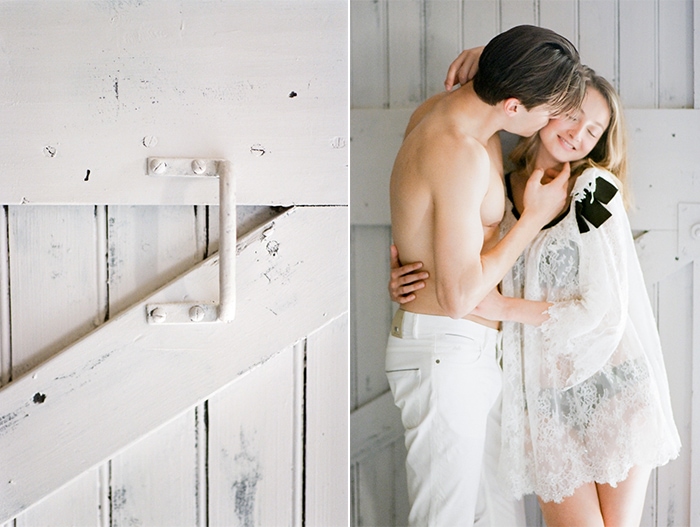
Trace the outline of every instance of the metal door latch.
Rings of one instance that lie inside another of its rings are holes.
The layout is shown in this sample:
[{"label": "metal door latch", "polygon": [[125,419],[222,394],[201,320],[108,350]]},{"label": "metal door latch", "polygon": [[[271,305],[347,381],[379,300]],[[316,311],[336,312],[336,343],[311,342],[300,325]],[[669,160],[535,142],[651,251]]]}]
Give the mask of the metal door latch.
[{"label": "metal door latch", "polygon": [[235,318],[236,298],[235,284],[236,232],[236,211],[235,188],[231,165],[228,160],[173,158],[147,158],[148,176],[166,176],[219,177],[220,232],[219,253],[219,304],[212,301],[205,301],[189,303],[177,303],[147,304],[146,309],[147,321],[151,324],[173,324],[215,322],[230,322]]}]

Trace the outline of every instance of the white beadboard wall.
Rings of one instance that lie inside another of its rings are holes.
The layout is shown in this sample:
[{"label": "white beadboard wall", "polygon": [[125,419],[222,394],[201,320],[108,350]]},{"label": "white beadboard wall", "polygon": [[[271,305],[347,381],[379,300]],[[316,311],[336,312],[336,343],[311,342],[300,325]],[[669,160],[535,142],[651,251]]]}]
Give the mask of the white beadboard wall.
[{"label": "white beadboard wall", "polygon": [[[700,401],[692,388],[700,381],[700,341],[697,252],[682,253],[678,241],[685,231],[678,218],[679,203],[700,204],[700,162],[692,145],[697,141],[700,103],[699,45],[700,3],[693,0],[350,0],[351,38],[351,346],[352,522],[354,526],[406,525],[407,509],[403,468],[403,431],[383,372],[384,350],[393,308],[387,297],[388,249],[391,239],[388,210],[388,178],[408,115],[425,98],[442,90],[447,67],[462,49],[486,43],[493,36],[513,26],[526,23],[549,27],[568,37],[579,49],[583,61],[610,80],[618,89],[629,114],[633,152],[631,177],[638,208],[630,214],[663,342],[675,416],[684,446],[679,459],[655,471],[650,482],[642,525],[700,526],[700,510],[690,495],[700,495]],[[535,500],[527,499],[528,525],[543,526]]]}]

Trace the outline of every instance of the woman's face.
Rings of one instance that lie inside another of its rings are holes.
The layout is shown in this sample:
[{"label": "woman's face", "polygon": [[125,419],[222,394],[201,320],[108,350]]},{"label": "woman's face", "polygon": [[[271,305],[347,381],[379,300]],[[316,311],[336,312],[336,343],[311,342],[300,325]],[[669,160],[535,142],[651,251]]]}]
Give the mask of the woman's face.
[{"label": "woman's face", "polygon": [[559,163],[576,161],[584,158],[589,154],[609,125],[610,119],[610,109],[604,97],[598,90],[589,87],[581,107],[577,112],[568,114],[553,118],[549,122],[540,132],[541,145],[553,159]]}]

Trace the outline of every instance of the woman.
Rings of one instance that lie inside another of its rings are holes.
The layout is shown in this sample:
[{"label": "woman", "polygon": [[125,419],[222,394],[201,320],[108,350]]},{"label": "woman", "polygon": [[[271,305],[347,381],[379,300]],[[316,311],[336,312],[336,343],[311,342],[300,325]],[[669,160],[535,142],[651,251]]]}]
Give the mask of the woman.
[{"label": "woman", "polygon": [[[518,218],[526,176],[533,168],[556,169],[566,162],[571,162],[570,203],[558,218],[544,228],[523,253],[502,284],[503,297],[496,291],[483,301],[474,313],[486,318],[503,321],[503,378],[500,477],[516,497],[533,492],[537,493],[547,526],[639,525],[650,471],[678,456],[680,442],[671,411],[666,375],[658,336],[635,250],[623,201],[627,159],[620,99],[607,81],[590,70],[585,102],[579,112],[551,120],[536,136],[521,140],[511,156],[516,169],[505,177],[508,207],[500,229],[504,234]],[[420,288],[425,275],[410,275],[420,264],[392,270],[391,299],[404,303]]]}]

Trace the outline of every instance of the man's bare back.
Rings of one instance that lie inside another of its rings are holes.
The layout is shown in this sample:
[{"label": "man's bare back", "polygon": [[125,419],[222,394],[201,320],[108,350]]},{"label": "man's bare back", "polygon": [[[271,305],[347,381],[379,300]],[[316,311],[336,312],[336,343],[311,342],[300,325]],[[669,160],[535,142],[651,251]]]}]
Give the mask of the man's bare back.
[{"label": "man's bare back", "polygon": [[[500,140],[497,134],[492,135],[485,144],[458,137],[466,134],[458,123],[454,123],[449,116],[455,104],[448,99],[451,94],[441,93],[425,101],[413,114],[406,130],[404,143],[398,154],[391,181],[393,237],[403,261],[423,261],[423,268],[433,276],[435,271],[434,254],[435,225],[434,218],[434,193],[446,190],[439,187],[449,183],[436,172],[421,170],[423,163],[430,163],[431,153],[424,155],[424,148],[439,148],[446,136],[454,136],[450,142],[469,141],[463,148],[469,153],[476,149],[478,157],[486,155],[489,161],[488,170],[477,174],[465,171],[461,176],[465,179],[474,178],[474,183],[467,181],[467,187],[473,186],[485,190],[479,209],[481,231],[475,238],[480,238],[483,250],[488,250],[498,241],[499,225],[504,213],[504,196],[502,158]],[[416,299],[404,309],[418,313],[438,315],[448,315],[438,301],[435,280],[427,280],[425,288],[417,293]],[[499,323],[471,315],[463,317],[491,327],[497,327]],[[457,216],[454,221],[461,221]]]}]

